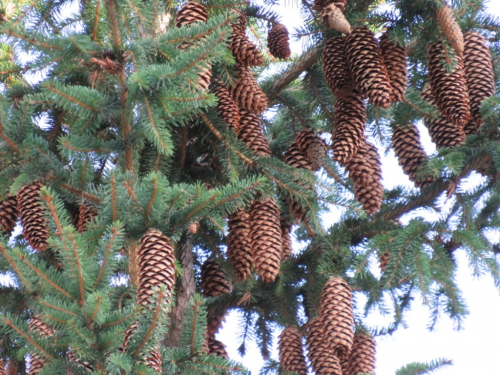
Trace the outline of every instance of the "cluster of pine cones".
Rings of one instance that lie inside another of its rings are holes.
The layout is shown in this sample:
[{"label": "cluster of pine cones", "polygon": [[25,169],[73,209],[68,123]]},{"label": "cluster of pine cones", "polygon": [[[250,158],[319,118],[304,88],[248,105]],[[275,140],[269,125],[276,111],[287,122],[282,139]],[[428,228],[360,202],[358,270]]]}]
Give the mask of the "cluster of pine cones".
[{"label": "cluster of pine cones", "polygon": [[[323,289],[321,297],[321,305],[319,315],[315,318],[309,320],[305,327],[305,333],[309,359],[316,375],[354,375],[360,373],[374,375],[375,363],[375,341],[369,333],[361,329],[354,333],[354,321],[352,307],[352,297],[349,285],[340,277],[333,277],[328,280]],[[308,373],[302,346],[302,335],[295,326],[289,326],[283,330],[279,338],[279,350],[280,364],[284,370],[304,375]]]}]

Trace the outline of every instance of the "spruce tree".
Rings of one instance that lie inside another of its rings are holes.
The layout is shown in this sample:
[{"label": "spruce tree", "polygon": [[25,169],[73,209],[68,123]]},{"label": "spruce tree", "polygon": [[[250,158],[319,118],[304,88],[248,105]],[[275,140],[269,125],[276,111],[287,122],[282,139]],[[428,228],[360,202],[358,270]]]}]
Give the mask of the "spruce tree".
[{"label": "spruce tree", "polygon": [[[231,360],[217,335],[230,311],[242,312],[245,326],[240,350],[243,354],[248,337],[256,339],[262,354],[269,362],[264,370],[306,373],[306,354],[316,374],[374,373],[374,337],[392,333],[400,327],[417,294],[429,304],[434,324],[443,309],[459,326],[468,310],[454,279],[456,249],[466,250],[474,275],[488,273],[500,283],[500,266],[495,257],[500,248],[491,234],[499,232],[500,99],[497,95],[500,23],[484,12],[484,0],[400,0],[301,1],[306,28],[287,31],[273,11],[275,2],[262,6],[226,0],[176,2],[152,0],[1,0],[0,97],[0,274],[5,281],[0,288],[0,374],[210,374],[245,373],[243,367]],[[416,188],[383,189],[379,153],[390,146]],[[379,330],[365,325],[363,316],[379,306],[394,311],[393,323]],[[424,123],[438,149],[432,156],[422,151],[416,126]],[[409,364],[399,374],[426,373],[450,363],[443,360],[424,364]],[[289,34],[309,41],[303,53],[290,57]],[[273,334],[280,329],[280,362],[269,358]],[[330,227],[323,224],[320,216],[339,208],[343,215]],[[442,198],[447,197],[447,208],[433,221],[421,212],[439,209]],[[465,189],[462,181],[472,175],[477,181],[472,189]],[[389,5],[388,12],[378,11],[381,3]]]}]

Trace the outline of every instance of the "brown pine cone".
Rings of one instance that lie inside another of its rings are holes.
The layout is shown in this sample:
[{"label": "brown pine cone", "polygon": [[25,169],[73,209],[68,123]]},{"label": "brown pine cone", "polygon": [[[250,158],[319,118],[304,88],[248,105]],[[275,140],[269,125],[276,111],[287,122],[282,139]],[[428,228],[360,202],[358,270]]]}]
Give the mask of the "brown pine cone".
[{"label": "brown pine cone", "polygon": [[91,206],[87,204],[83,204],[79,206],[78,232],[82,233],[86,230],[87,226],[92,219],[97,216],[98,212],[96,209]]},{"label": "brown pine cone", "polygon": [[[8,375],[18,375],[18,363],[16,360],[12,359],[11,358],[8,362],[8,364],[7,369],[5,374]],[[1,368],[0,370],[0,375],[1,373]],[[3,366],[3,363],[2,364]]]},{"label": "brown pine cone", "polygon": [[451,7],[445,3],[437,9],[436,14],[438,21],[442,28],[445,34],[447,39],[454,49],[456,51],[457,55],[462,56],[464,51],[464,37],[460,27],[458,24]]},{"label": "brown pine cone", "polygon": [[455,147],[463,143],[465,139],[465,135],[464,130],[460,127],[449,122],[442,118],[436,119],[432,118],[430,119],[425,119],[424,123],[428,129],[432,142],[435,143],[437,148],[446,147]]},{"label": "brown pine cone", "polygon": [[428,102],[428,104],[438,107],[434,99],[434,97],[432,93],[432,89],[429,83],[426,83],[424,87],[420,94],[421,97]]},{"label": "brown pine cone", "polygon": [[161,353],[159,349],[152,349],[146,357],[144,363],[149,367],[158,373],[162,373],[162,362]]},{"label": "brown pine cone", "polygon": [[231,285],[229,284],[223,271],[218,264],[215,259],[209,258],[205,262],[202,266],[201,271],[201,282],[200,286],[202,290],[205,297],[215,297],[226,293],[230,293],[232,289]]},{"label": "brown pine cone", "polygon": [[393,95],[389,78],[383,62],[382,53],[377,41],[374,33],[365,27],[356,27],[346,39],[346,54],[350,71],[362,95],[366,95],[371,103],[373,103],[376,107],[389,108],[391,104],[391,99]]},{"label": "brown pine cone", "polygon": [[264,59],[261,53],[256,45],[252,42],[249,39],[244,33],[240,33],[239,31],[235,32],[237,29],[233,28],[233,32],[230,39],[229,46],[230,49],[237,62],[241,64],[246,67],[260,66],[264,63]]},{"label": "brown pine cone", "polygon": [[268,44],[269,52],[276,58],[285,60],[289,58],[291,54],[289,43],[289,35],[288,31],[285,26],[279,23],[273,23],[272,27],[268,34]]},{"label": "brown pine cone", "polygon": [[15,196],[10,196],[5,200],[0,202],[0,217],[1,229],[6,232],[10,236],[16,225],[17,220],[19,215],[18,210],[17,200]]},{"label": "brown pine cone", "polygon": [[[31,333],[36,333],[41,336],[46,338],[51,337],[55,334],[55,330],[51,327],[46,324],[42,319],[41,315],[35,315],[30,318],[29,326],[28,331]],[[29,375],[33,375],[39,373],[43,368],[46,363],[46,359],[40,354],[36,352],[30,353],[29,368]]]},{"label": "brown pine cone", "polygon": [[292,326],[284,329],[280,335],[278,344],[280,363],[281,367],[286,371],[293,372],[303,375],[307,375],[307,366],[305,361],[305,357],[303,353],[301,336],[296,327]]},{"label": "brown pine cone", "polygon": [[384,273],[387,268],[388,264],[389,264],[391,259],[390,255],[388,251],[386,251],[378,255],[379,261],[379,267],[381,272]]},{"label": "brown pine cone", "polygon": [[382,53],[383,61],[386,68],[392,89],[393,98],[392,102],[399,102],[403,100],[405,96],[406,87],[408,83],[408,78],[407,61],[406,48],[389,41],[388,33],[387,32],[382,35],[380,42],[380,46]]},{"label": "brown pine cone", "polygon": [[229,91],[232,97],[241,109],[259,114],[263,112],[267,109],[267,97],[262,91],[257,82],[254,78],[252,72],[247,67],[240,63],[236,64],[237,79],[234,86],[230,87]]},{"label": "brown pine cone", "polygon": [[366,109],[364,99],[360,94],[354,92],[343,97],[337,97],[335,103],[335,122],[332,134],[332,143],[333,159],[344,165],[347,160],[353,155],[364,141],[364,133],[366,121]]},{"label": "brown pine cone", "polygon": [[227,250],[227,256],[234,268],[238,282],[246,279],[250,276],[252,267],[252,261],[250,235],[250,225],[249,216],[245,209],[240,209],[229,216],[228,223]]},{"label": "brown pine cone", "polygon": [[376,347],[376,343],[373,337],[367,333],[357,333],[354,337],[352,348],[349,358],[346,375],[356,375],[360,373],[371,375],[375,375]]},{"label": "brown pine cone", "polygon": [[320,318],[324,329],[325,337],[335,355],[341,360],[349,356],[353,342],[353,328],[354,322],[352,306],[352,300],[351,289],[345,280],[340,277],[331,277],[327,282],[323,288],[321,296]]},{"label": "brown pine cone", "polygon": [[279,208],[273,198],[269,197],[266,201],[259,200],[255,200],[250,207],[249,213],[250,221],[250,229],[251,247],[253,263],[257,273],[262,278],[264,282],[273,282],[279,272],[282,247],[282,237],[280,221],[280,213]]},{"label": "brown pine cone", "polygon": [[336,96],[341,96],[350,93],[354,86],[354,82],[352,81],[346,56],[345,37],[331,37],[325,44],[323,51],[323,68],[327,84]]},{"label": "brown pine cone", "polygon": [[[71,362],[73,362],[79,366],[77,367],[81,367],[84,368],[88,372],[92,372],[94,371],[93,367],[90,363],[86,361],[82,361],[81,359],[77,358],[76,357],[74,352],[73,351],[69,351],[71,352],[68,352],[68,360]],[[68,375],[73,374],[69,372],[68,372]]]},{"label": "brown pine cone", "polygon": [[230,128],[237,132],[239,131],[240,121],[239,109],[237,105],[230,95],[228,90],[223,83],[223,82],[217,79],[215,82],[215,88],[212,89],[213,94],[217,97],[218,103],[216,108],[219,115],[228,126]]},{"label": "brown pine cone", "polygon": [[282,244],[281,259],[284,261],[292,257],[293,257],[293,252],[292,241],[291,236],[292,224],[285,222],[282,217],[281,221],[282,235]]},{"label": "brown pine cone", "polygon": [[306,128],[297,135],[296,140],[297,145],[311,165],[313,171],[317,171],[324,165],[324,161],[327,153],[327,147],[323,139],[316,135],[312,128]]},{"label": "brown pine cone", "polygon": [[314,371],[316,375],[342,375],[342,369],[339,360],[332,351],[324,335],[325,332],[320,318],[318,316],[307,323],[306,342],[308,350],[308,357],[312,365]]},{"label": "brown pine cone", "polygon": [[395,125],[392,131],[392,135],[391,144],[400,165],[403,169],[404,173],[413,181],[416,187],[422,187],[434,181],[433,177],[429,177],[422,179],[417,178],[417,172],[420,167],[427,157],[422,147],[418,130],[414,124],[408,123],[406,127]]},{"label": "brown pine cone", "polygon": [[5,375],[5,365],[2,359],[0,359],[0,375]]},{"label": "brown pine cone", "polygon": [[351,26],[341,10],[333,3],[332,3],[323,7],[320,12],[321,19],[323,24],[327,26],[328,28],[336,30],[342,33],[347,34],[351,33]]},{"label": "brown pine cone", "polygon": [[190,25],[197,22],[207,22],[208,18],[208,13],[206,10],[205,6],[195,1],[189,1],[181,7],[177,13],[175,21],[175,27],[181,27],[185,25]]},{"label": "brown pine cone", "polygon": [[40,251],[44,251],[46,248],[49,235],[47,225],[43,213],[43,209],[41,203],[39,202],[40,196],[40,190],[43,184],[37,183],[21,187],[17,194],[18,209],[23,229],[23,235],[33,249]]},{"label": "brown pine cone", "polygon": [[220,341],[214,338],[209,337],[208,340],[208,354],[222,357],[227,358],[229,357],[227,352],[226,350],[226,346]]},{"label": "brown pine cone", "polygon": [[428,49],[428,59],[429,79],[433,96],[437,106],[444,117],[447,121],[463,128],[469,119],[470,115],[469,108],[469,101],[463,67],[462,57],[457,57],[457,63],[454,67],[453,72],[449,73],[446,68],[446,52],[442,44],[438,42],[430,45]]},{"label": "brown pine cone", "polygon": [[153,288],[165,285],[168,294],[172,292],[175,281],[175,274],[174,255],[173,248],[168,238],[159,231],[151,228],[141,239],[138,251],[139,283],[137,291],[137,296],[136,303],[145,307],[152,302],[151,298],[154,293]]},{"label": "brown pine cone", "polygon": [[207,321],[207,332],[210,338],[211,337],[215,337],[215,336],[219,331],[222,327],[224,322],[226,321],[225,314],[223,313],[224,314],[217,315]]},{"label": "brown pine cone", "polygon": [[235,13],[237,17],[234,23],[231,24],[232,34],[240,34],[244,35],[245,33],[247,22],[245,14],[240,10],[235,8],[234,7],[231,11]]},{"label": "brown pine cone", "polygon": [[[464,72],[468,90],[470,105],[471,119],[468,124],[469,125],[464,127],[465,134],[471,134],[477,132],[477,128],[483,124],[483,120],[480,111],[480,106],[483,100],[495,94],[495,84],[493,68],[490,50],[485,43],[485,38],[476,32],[468,32],[465,36],[464,59]],[[477,124],[475,127],[473,124]]]},{"label": "brown pine cone", "polygon": [[240,128],[238,134],[238,138],[243,142],[258,155],[267,157],[271,155],[271,153],[267,139],[263,133],[263,128],[261,124],[261,118],[257,114],[240,109]]},{"label": "brown pine cone", "polygon": [[293,142],[284,154],[284,159],[285,163],[295,168],[300,168],[310,170],[312,170],[312,166],[306,158],[304,154],[298,146],[296,142]]},{"label": "brown pine cone", "polygon": [[197,233],[200,227],[200,222],[198,221],[193,222],[189,223],[187,227],[189,234],[193,235]]}]

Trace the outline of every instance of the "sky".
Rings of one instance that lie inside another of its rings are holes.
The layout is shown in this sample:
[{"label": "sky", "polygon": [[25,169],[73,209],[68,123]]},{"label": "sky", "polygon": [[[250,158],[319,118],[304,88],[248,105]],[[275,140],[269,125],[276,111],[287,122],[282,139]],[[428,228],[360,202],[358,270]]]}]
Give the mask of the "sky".
[{"label": "sky", "polygon": [[[464,252],[458,251],[456,255],[458,266],[456,278],[470,312],[460,331],[455,330],[451,320],[443,316],[434,331],[430,332],[427,328],[430,318],[429,310],[421,300],[415,300],[411,311],[406,317],[407,329],[401,328],[391,336],[377,338],[377,352],[376,375],[393,375],[397,369],[411,362],[429,362],[434,359],[445,358],[453,361],[453,365],[438,371],[439,375],[493,375],[500,374],[500,293],[489,276],[473,278]],[[227,350],[231,358],[240,362],[255,375],[257,374],[264,363],[254,342],[247,345],[247,354],[243,358],[238,355],[237,349],[240,344],[238,336],[240,321],[238,314],[232,313],[227,318],[223,329],[217,338],[227,345]],[[398,165],[392,150],[386,157],[382,156],[384,186],[389,189],[396,185],[405,183],[411,185]],[[291,34],[293,29],[300,25],[300,14],[296,5],[292,1],[282,0],[286,6],[273,7],[281,16],[281,22],[286,25]],[[435,151],[425,129],[419,128],[424,146],[428,154]],[[488,6],[488,12],[500,18],[500,0],[491,0]],[[379,315],[370,315],[366,321],[369,325],[376,325],[384,322],[385,318]],[[299,41],[291,44],[293,53],[299,53],[302,47]],[[275,338],[272,357],[278,361],[277,343]],[[279,335],[279,330],[275,336]]]}]

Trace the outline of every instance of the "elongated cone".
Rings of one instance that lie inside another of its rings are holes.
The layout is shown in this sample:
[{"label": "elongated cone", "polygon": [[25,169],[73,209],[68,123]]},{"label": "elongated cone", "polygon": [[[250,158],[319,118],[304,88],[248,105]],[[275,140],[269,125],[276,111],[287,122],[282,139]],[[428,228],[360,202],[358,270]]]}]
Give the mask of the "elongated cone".
[{"label": "elongated cone", "polygon": [[250,228],[251,248],[254,267],[258,275],[262,278],[264,282],[273,282],[279,271],[280,265],[282,246],[282,237],[280,221],[280,213],[279,208],[273,198],[271,197],[264,201],[260,200],[255,200],[250,207],[249,213],[250,221]]},{"label": "elongated cone", "polygon": [[211,355],[219,356],[221,357],[228,358],[228,354],[226,350],[226,346],[220,341],[214,338],[209,337],[208,340],[208,353]]},{"label": "elongated cone", "polygon": [[379,211],[382,204],[384,192],[382,182],[381,162],[376,147],[370,143],[365,141],[365,144],[359,148],[356,155],[360,154],[364,161],[369,167],[371,178],[367,184],[355,184],[355,190],[354,188],[355,197],[363,206],[363,207],[369,214],[373,214]]},{"label": "elongated cone", "polygon": [[430,104],[430,105],[437,106],[436,102],[432,93],[432,89],[429,83],[426,83],[424,87],[420,94],[420,96]]},{"label": "elongated cone", "polygon": [[333,93],[337,96],[345,95],[351,92],[354,86],[354,82],[352,81],[346,56],[345,37],[331,37],[325,44],[323,51],[323,68],[326,81]]},{"label": "elongated cone", "polygon": [[240,32],[241,28],[239,24],[238,26],[232,28],[233,31],[230,39],[229,46],[230,49],[237,62],[247,67],[258,66],[262,65],[264,63],[264,59],[261,53],[256,45],[252,42],[249,39],[245,34],[244,27]]},{"label": "elongated cone", "polygon": [[327,151],[327,147],[323,139],[316,135],[312,128],[306,128],[297,135],[296,140],[297,145],[311,165],[312,170],[317,171],[323,166]]},{"label": "elongated cone", "polygon": [[445,3],[437,9],[436,14],[439,23],[443,30],[445,34],[447,39],[454,49],[456,51],[457,55],[462,56],[464,51],[464,37],[460,27],[458,24],[451,7]]},{"label": "elongated cone", "polygon": [[346,54],[350,71],[361,94],[366,95],[371,103],[378,107],[386,108],[390,107],[393,95],[391,86],[387,71],[383,63],[382,53],[374,34],[372,31],[365,27],[356,27],[346,39]]},{"label": "elongated cone", "polygon": [[5,365],[2,359],[0,359],[0,375],[5,375]]},{"label": "elongated cone", "polygon": [[322,23],[326,25],[328,28],[336,30],[342,33],[347,34],[351,33],[351,25],[345,17],[343,13],[336,5],[332,3],[322,8],[320,12]]},{"label": "elongated cone", "polygon": [[470,103],[471,121],[469,121],[470,126],[463,128],[467,135],[477,132],[477,128],[483,124],[483,120],[480,111],[480,106],[483,100],[495,94],[495,84],[493,68],[490,50],[485,43],[485,38],[476,32],[468,32],[465,36],[464,59],[464,69],[467,85]]},{"label": "elongated cone", "polygon": [[224,322],[226,321],[225,312],[223,313],[215,316],[207,321],[207,332],[210,337],[215,337],[215,336],[219,331],[222,327]]},{"label": "elongated cone", "polygon": [[291,54],[289,43],[289,34],[287,28],[283,25],[279,23],[273,23],[272,27],[268,34],[268,44],[269,52],[276,58],[285,60],[289,58]]},{"label": "elongated cone", "polygon": [[417,172],[421,165],[427,158],[420,141],[420,136],[417,128],[413,123],[408,123],[406,127],[395,125],[392,131],[392,147],[398,160],[399,165],[403,168],[404,173],[408,175],[409,179],[415,183],[415,186],[420,187],[424,186],[434,181],[434,178],[428,177],[423,179],[417,177]]},{"label": "elongated cone", "polygon": [[249,112],[253,112],[258,114],[264,112],[267,108],[267,98],[260,88],[253,76],[252,72],[247,67],[240,63],[236,63],[236,67],[237,79],[234,86],[230,87],[229,91],[232,97],[239,107]]},{"label": "elongated cone", "polygon": [[308,350],[308,357],[312,365],[314,371],[316,375],[342,375],[342,369],[338,358],[334,354],[329,345],[325,337],[325,332],[320,318],[318,316],[307,323],[306,341]]},{"label": "elongated cone", "polygon": [[260,116],[254,113],[241,109],[240,110],[240,128],[237,137],[259,156],[270,156],[271,152],[269,146],[269,142],[263,133],[263,129]]},{"label": "elongated cone", "polygon": [[379,261],[379,267],[381,271],[381,272],[385,272],[385,270],[386,270],[391,258],[389,252],[387,251],[384,252],[378,255]]},{"label": "elongated cone", "polygon": [[[79,366],[77,367],[81,367],[88,371],[89,373],[93,372],[93,367],[90,363],[86,361],[82,361],[81,359],[77,358],[74,352],[73,351],[69,351],[68,354],[68,360],[71,362],[73,362]],[[73,373],[69,372],[68,371],[68,375]]]},{"label": "elongated cone", "polygon": [[83,233],[86,229],[88,224],[92,219],[93,218],[97,216],[98,212],[96,209],[91,206],[87,204],[83,204],[79,206],[79,212],[78,229],[80,233]]},{"label": "elongated cone", "polygon": [[320,318],[324,329],[326,339],[335,355],[341,360],[349,356],[353,342],[353,326],[354,322],[352,306],[352,300],[351,289],[344,279],[340,277],[331,277],[327,282],[323,288],[321,296]]},{"label": "elongated cone", "polygon": [[250,225],[249,216],[245,209],[240,209],[229,216],[228,223],[227,250],[227,256],[234,268],[238,282],[246,279],[250,276],[252,267],[252,260],[250,236]]},{"label": "elongated cone", "polygon": [[406,48],[394,43],[390,41],[387,32],[382,35],[380,42],[384,64],[386,68],[392,89],[393,98],[392,99],[393,102],[399,102],[403,100],[405,96],[406,87],[408,83],[408,78],[407,61]]},{"label": "elongated cone", "polygon": [[455,147],[463,143],[465,139],[465,135],[464,130],[460,127],[454,124],[449,122],[442,118],[438,118],[436,119],[433,118],[429,119],[425,119],[424,123],[428,130],[432,141],[438,148],[445,147]]},{"label": "elongated cone", "polygon": [[446,52],[442,44],[438,42],[430,45],[428,49],[428,59],[429,79],[434,99],[442,115],[447,121],[463,128],[469,119],[470,115],[469,106],[469,100],[463,66],[462,58],[458,56],[452,72],[448,72],[446,66]]},{"label": "elongated cone", "polygon": [[376,343],[373,337],[367,333],[357,333],[354,337],[352,349],[349,358],[349,362],[347,368],[348,370],[346,375],[356,375],[360,373],[371,375],[375,375],[375,363]]},{"label": "elongated cone", "polygon": [[154,349],[149,352],[149,353],[144,362],[147,366],[151,368],[158,373],[162,373],[162,362],[161,353],[159,349]]},{"label": "elongated cone", "polygon": [[31,247],[39,251],[45,251],[47,244],[47,240],[49,235],[46,222],[42,212],[43,210],[41,203],[39,202],[40,196],[40,190],[43,184],[37,183],[21,187],[17,194],[18,209],[23,229],[23,237],[27,240]]},{"label": "elongated cone", "polygon": [[364,133],[366,121],[366,109],[364,99],[359,93],[354,92],[344,97],[337,97],[334,105],[335,111],[335,122],[332,133],[332,143],[333,159],[344,165],[349,158],[353,155],[362,144],[364,140]]},{"label": "elongated cone", "polygon": [[[46,324],[42,319],[41,315],[35,315],[30,318],[29,327],[29,332],[33,332],[38,334],[43,337],[50,337],[55,334],[55,330]],[[40,353],[34,352],[30,353],[29,368],[28,375],[34,375],[40,372],[43,368],[46,363],[46,359]]]},{"label": "elongated cone", "polygon": [[284,261],[292,257],[293,255],[292,241],[291,236],[292,224],[285,222],[282,217],[281,219],[282,237],[282,246],[281,259]]},{"label": "elongated cone", "polygon": [[203,5],[195,1],[189,1],[181,7],[177,13],[176,17],[175,22],[176,27],[181,27],[185,25],[190,25],[197,22],[207,22],[208,18],[208,13]]},{"label": "elongated cone", "polygon": [[232,289],[231,285],[229,284],[223,271],[218,264],[215,259],[209,257],[202,266],[201,271],[201,282],[200,286],[203,291],[203,295],[207,297],[215,297],[226,293],[230,293]]},{"label": "elongated cone", "polygon": [[10,196],[5,200],[0,203],[0,219],[1,229],[6,232],[10,236],[16,225],[16,222],[19,216],[17,204],[17,200],[15,196]]},{"label": "elongated cone", "polygon": [[218,103],[216,108],[219,115],[228,126],[230,128],[238,132],[240,124],[240,118],[239,109],[236,103],[230,95],[228,90],[223,83],[223,82],[217,79],[215,82],[215,88],[212,88],[212,92],[218,98]]},{"label": "elongated cone", "polygon": [[307,367],[304,354],[303,353],[301,336],[297,328],[293,326],[291,326],[284,329],[280,335],[278,344],[280,364],[285,371],[294,372],[303,375],[307,375]]},{"label": "elongated cone", "polygon": [[[11,358],[8,362],[7,370],[6,371],[6,375],[18,375],[18,363],[16,360],[12,359]],[[0,372],[1,374],[1,370]]]}]

